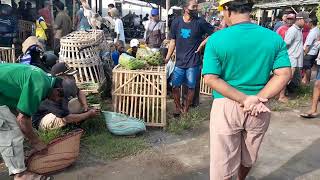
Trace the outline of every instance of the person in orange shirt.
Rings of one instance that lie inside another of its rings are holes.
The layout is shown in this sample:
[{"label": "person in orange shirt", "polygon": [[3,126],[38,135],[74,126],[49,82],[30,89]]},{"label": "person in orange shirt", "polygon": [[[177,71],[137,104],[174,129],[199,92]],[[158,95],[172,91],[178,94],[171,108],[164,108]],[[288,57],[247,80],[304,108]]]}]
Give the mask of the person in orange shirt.
[{"label": "person in orange shirt", "polygon": [[294,24],[295,20],[295,14],[289,14],[288,16],[287,14],[287,19],[284,25],[279,28],[278,28],[277,32],[284,40],[285,36],[285,35],[289,28]]}]

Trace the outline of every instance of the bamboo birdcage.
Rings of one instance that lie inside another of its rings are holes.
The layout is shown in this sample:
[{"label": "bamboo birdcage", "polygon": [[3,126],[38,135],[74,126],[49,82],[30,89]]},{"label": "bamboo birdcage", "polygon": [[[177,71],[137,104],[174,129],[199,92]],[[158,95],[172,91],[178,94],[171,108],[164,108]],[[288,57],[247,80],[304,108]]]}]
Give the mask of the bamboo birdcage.
[{"label": "bamboo birdcage", "polygon": [[144,120],[147,126],[162,127],[166,127],[166,101],[167,91],[166,68],[163,66],[151,67],[139,70],[128,70],[118,65],[113,70],[113,88],[112,92],[113,102],[113,107],[115,112],[122,113],[130,116],[136,118]]},{"label": "bamboo birdcage", "polygon": [[16,61],[15,52],[15,47],[13,44],[12,47],[0,47],[0,64],[1,62],[10,63],[14,63]]},{"label": "bamboo birdcage", "polygon": [[79,73],[75,77],[77,83],[83,90],[88,91],[94,92],[98,89],[100,84],[104,81],[105,78],[101,60],[99,56],[99,47],[104,41],[104,35],[102,31],[91,32],[83,31],[75,31],[62,38],[61,41],[60,56],[59,61],[67,63],[71,68],[76,69]]}]

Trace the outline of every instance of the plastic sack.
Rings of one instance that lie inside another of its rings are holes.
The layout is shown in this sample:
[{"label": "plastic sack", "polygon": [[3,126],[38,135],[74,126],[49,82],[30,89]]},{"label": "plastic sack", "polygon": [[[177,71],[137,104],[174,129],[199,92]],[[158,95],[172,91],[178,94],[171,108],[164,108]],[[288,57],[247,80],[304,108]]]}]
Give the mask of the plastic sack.
[{"label": "plastic sack", "polygon": [[126,115],[114,112],[103,111],[103,115],[104,115],[108,130],[113,134],[118,135],[133,135],[146,131],[146,129],[145,122],[136,118],[130,117]]},{"label": "plastic sack", "polygon": [[174,62],[171,58],[166,65],[166,71],[167,75],[166,73],[167,79],[169,79],[174,70],[175,66],[175,60]]}]

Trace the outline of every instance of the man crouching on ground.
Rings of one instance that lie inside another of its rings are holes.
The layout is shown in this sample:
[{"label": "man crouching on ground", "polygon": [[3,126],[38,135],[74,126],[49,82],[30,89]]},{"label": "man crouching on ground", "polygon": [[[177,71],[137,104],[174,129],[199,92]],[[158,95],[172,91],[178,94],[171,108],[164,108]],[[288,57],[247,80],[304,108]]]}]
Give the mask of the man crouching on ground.
[{"label": "man crouching on ground", "polygon": [[[286,45],[280,36],[274,32],[250,22],[250,13],[252,9],[253,3],[247,0],[221,0],[219,9],[223,11],[225,20],[229,27],[223,30],[217,32],[210,37],[206,46],[204,58],[203,73],[205,81],[214,91],[213,95],[215,99],[212,106],[210,125],[210,180],[230,180],[237,174],[238,180],[244,180],[255,162],[257,158],[259,148],[269,124],[270,118],[270,111],[265,105],[268,99],[278,94],[291,78],[290,62],[288,56]],[[274,75],[271,79],[269,78],[272,71]]]},{"label": "man crouching on ground", "polygon": [[31,119],[30,117],[35,113],[42,100],[47,98],[57,102],[61,101],[63,97],[63,90],[62,79],[49,76],[42,70],[34,66],[19,64],[0,64],[0,134],[0,152],[5,163],[9,170],[9,174],[14,177],[15,180],[23,180],[46,179],[46,177],[36,174],[27,171],[25,164],[25,158],[23,148],[24,137],[27,138],[35,150],[40,151],[46,150],[46,146],[33,131]]}]

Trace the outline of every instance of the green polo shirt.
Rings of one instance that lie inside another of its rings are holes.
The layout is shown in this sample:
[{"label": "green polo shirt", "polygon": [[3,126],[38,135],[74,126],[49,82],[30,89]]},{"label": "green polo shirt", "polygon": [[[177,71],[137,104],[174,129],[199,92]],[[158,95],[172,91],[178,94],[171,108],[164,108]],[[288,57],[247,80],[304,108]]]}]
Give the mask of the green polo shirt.
[{"label": "green polo shirt", "polygon": [[34,114],[37,110],[40,104],[40,102],[46,98],[53,87],[56,79],[48,75],[41,69],[34,66],[21,64],[0,64],[0,105],[5,105],[11,108],[15,108],[24,114],[30,116]]},{"label": "green polo shirt", "polygon": [[[212,35],[207,42],[204,57],[203,69],[202,73],[203,75],[212,74],[217,75],[231,86],[247,95],[256,95],[262,90],[269,80],[271,72],[276,69],[291,66],[287,51],[287,48],[285,43],[281,37],[273,31],[251,23],[241,23],[217,32]],[[214,98],[224,98],[221,94],[215,91],[213,93]]]}]

